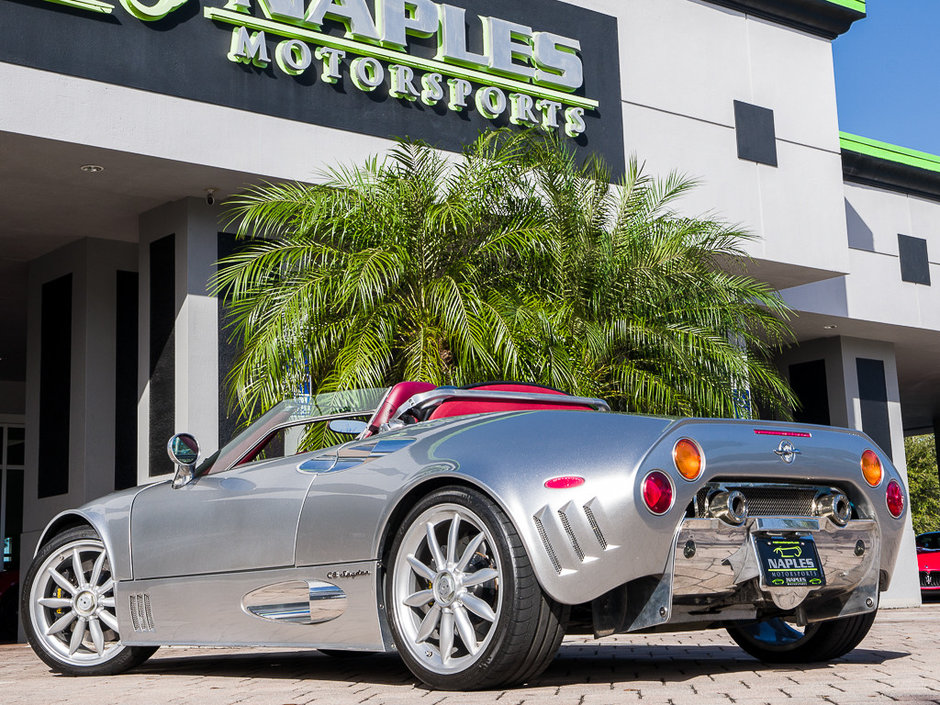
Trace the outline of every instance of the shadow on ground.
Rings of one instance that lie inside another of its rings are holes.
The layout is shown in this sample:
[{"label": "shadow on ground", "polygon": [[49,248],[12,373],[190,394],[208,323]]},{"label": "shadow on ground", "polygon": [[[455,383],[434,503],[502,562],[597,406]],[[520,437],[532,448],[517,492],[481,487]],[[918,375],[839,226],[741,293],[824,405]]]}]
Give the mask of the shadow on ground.
[{"label": "shadow on ground", "polygon": [[[635,645],[564,645],[550,667],[528,687],[556,687],[569,684],[598,682],[627,684],[638,681],[679,682],[712,674],[792,669],[796,672],[829,668],[828,664],[785,666],[759,663],[735,646]],[[216,654],[175,657],[169,652],[160,653],[133,672],[142,674],[203,676],[264,679],[300,679],[359,682],[381,685],[411,685],[416,681],[396,655],[373,655],[327,656],[312,650],[295,652]],[[880,664],[911,655],[909,653],[858,648],[837,662],[843,663]]]}]

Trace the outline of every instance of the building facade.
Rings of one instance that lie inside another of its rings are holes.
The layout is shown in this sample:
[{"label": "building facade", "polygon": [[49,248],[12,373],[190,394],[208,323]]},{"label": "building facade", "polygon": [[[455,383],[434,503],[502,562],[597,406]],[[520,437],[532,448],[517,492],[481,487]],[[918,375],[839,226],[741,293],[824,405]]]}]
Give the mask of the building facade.
[{"label": "building facade", "polygon": [[[778,361],[803,402],[800,419],[863,429],[904,469],[904,435],[934,430],[940,411],[940,158],[839,132],[831,41],[865,16],[865,0],[197,0],[0,0],[0,184],[0,430],[3,440],[0,529],[8,569],[27,565],[41,528],[55,513],[116,489],[165,478],[171,471],[165,443],[175,431],[192,431],[210,453],[232,434],[221,387],[233,354],[207,281],[232,243],[219,203],[249,185],[280,178],[313,181],[330,165],[356,163],[388,149],[397,137],[419,138],[453,151],[490,126],[532,126],[566,135],[583,153],[598,152],[618,171],[635,152],[654,175],[677,169],[702,181],[683,206],[690,213],[712,212],[753,232],[751,274],[772,284],[799,313],[792,323],[799,339]],[[886,605],[919,602],[911,531]]]}]

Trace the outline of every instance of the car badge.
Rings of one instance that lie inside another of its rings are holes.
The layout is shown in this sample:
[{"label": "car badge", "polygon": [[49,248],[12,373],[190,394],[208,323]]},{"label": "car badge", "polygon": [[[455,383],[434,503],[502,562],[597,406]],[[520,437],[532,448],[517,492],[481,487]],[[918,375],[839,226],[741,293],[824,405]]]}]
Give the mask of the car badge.
[{"label": "car badge", "polygon": [[796,455],[801,454],[801,451],[795,448],[791,442],[787,440],[782,440],[778,446],[773,452],[780,457],[783,462],[790,464],[795,460]]}]

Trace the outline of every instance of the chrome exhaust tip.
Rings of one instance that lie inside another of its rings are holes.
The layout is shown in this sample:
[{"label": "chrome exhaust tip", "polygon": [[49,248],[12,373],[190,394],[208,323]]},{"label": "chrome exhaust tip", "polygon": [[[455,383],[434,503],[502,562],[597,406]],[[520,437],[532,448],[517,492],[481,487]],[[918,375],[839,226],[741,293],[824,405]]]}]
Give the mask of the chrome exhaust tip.
[{"label": "chrome exhaust tip", "polygon": [[739,490],[721,491],[714,494],[708,499],[708,512],[711,517],[718,518],[732,525],[738,526],[744,523],[748,516],[747,497]]},{"label": "chrome exhaust tip", "polygon": [[827,517],[832,521],[839,526],[845,526],[851,517],[851,503],[844,494],[836,492],[822,495],[816,498],[814,502],[816,515],[822,517]]}]

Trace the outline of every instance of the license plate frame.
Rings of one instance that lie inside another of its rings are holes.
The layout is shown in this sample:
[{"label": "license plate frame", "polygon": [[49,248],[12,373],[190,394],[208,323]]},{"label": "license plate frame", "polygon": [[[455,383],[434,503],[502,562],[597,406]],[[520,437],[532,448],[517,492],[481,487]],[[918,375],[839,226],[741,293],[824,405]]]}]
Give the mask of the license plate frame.
[{"label": "license plate frame", "polygon": [[770,589],[779,588],[819,588],[826,585],[825,574],[814,539],[810,536],[787,537],[775,536],[752,536],[754,549],[760,571],[762,587]]}]

